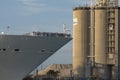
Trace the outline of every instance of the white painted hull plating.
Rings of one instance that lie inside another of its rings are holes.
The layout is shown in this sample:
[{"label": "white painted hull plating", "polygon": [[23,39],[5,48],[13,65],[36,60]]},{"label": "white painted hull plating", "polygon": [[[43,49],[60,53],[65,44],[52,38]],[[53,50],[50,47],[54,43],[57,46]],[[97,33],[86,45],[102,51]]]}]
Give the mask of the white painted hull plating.
[{"label": "white painted hull plating", "polygon": [[0,35],[0,80],[21,80],[33,70],[38,66],[50,56],[54,53],[69,41],[72,39],[70,38],[58,37],[54,37],[38,36],[27,36],[21,35],[23,36],[17,35]]}]

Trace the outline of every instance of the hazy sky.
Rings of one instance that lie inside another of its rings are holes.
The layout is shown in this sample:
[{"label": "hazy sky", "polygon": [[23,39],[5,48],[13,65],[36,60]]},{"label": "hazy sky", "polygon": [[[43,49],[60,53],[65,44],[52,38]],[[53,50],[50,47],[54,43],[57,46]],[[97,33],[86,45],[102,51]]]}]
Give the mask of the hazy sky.
[{"label": "hazy sky", "polygon": [[65,23],[69,29],[72,29],[72,8],[76,5],[77,5],[80,0],[0,0],[0,32],[4,31],[5,33],[7,30],[7,26],[10,26],[9,32],[6,33],[12,33],[19,34],[32,31],[42,31],[57,32],[61,32],[62,30],[62,24]]}]

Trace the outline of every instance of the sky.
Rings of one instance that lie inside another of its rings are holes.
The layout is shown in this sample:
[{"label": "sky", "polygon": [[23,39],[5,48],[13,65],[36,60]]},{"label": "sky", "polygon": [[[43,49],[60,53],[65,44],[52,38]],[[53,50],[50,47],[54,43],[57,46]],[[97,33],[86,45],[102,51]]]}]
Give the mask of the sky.
[{"label": "sky", "polygon": [[[36,31],[49,32],[61,32],[63,30],[62,25],[65,24],[70,29],[72,29],[72,8],[76,5],[77,5],[80,0],[0,0],[0,32],[4,32],[3,31],[10,34],[22,34],[26,32]],[[7,26],[10,26],[9,31],[7,30]]]}]

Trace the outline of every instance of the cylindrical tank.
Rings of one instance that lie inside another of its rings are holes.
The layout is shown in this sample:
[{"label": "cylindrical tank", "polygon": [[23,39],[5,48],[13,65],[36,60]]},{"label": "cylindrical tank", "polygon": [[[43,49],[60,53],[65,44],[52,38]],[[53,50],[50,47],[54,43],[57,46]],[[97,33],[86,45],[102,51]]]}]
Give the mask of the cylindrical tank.
[{"label": "cylindrical tank", "polygon": [[90,12],[88,7],[76,7],[78,8],[74,8],[73,11],[73,66],[74,76],[77,77],[81,78],[85,78],[85,61],[87,60],[87,56],[86,56],[89,52],[89,35],[90,19]]},{"label": "cylindrical tank", "polygon": [[95,61],[96,63],[105,64],[107,63],[107,56],[106,49],[106,45],[107,31],[106,33],[107,27],[107,12],[106,8],[102,7],[104,8],[101,7],[100,8],[96,8],[95,11]]},{"label": "cylindrical tank", "polygon": [[[106,65],[107,63],[107,55],[106,51],[107,47],[106,49],[107,43],[107,18],[108,20],[107,15],[107,11],[105,7],[99,7],[95,8],[95,63],[97,63],[101,65],[102,65]],[[107,66],[105,67],[103,66],[103,69],[100,69],[99,73],[99,77],[104,78],[102,79],[107,79],[107,75],[106,77],[107,73]]]}]

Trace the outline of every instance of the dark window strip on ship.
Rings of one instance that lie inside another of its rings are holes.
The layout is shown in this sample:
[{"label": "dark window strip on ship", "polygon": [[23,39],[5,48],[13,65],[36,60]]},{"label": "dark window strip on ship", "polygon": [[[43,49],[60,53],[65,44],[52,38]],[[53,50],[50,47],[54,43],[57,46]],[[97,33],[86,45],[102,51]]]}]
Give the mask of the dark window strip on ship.
[{"label": "dark window strip on ship", "polygon": [[20,49],[15,49],[16,52],[20,51]]}]

